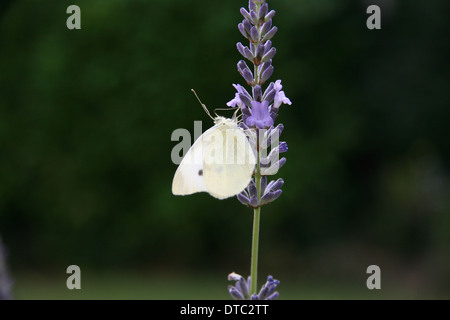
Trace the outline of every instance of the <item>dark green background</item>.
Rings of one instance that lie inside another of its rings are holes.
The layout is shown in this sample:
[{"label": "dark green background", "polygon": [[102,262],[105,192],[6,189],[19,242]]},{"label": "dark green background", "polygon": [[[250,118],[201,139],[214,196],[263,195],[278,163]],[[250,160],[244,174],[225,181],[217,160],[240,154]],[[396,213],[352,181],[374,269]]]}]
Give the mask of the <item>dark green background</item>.
[{"label": "dark green background", "polygon": [[[171,161],[171,132],[179,127],[193,131],[193,120],[203,120],[203,129],[213,125],[189,90],[194,87],[208,108],[223,107],[234,95],[233,83],[244,83],[235,68],[240,57],[235,45],[238,40],[245,43],[237,28],[244,0],[213,1],[151,0],[42,1],[2,0],[0,15],[0,234],[9,250],[9,263],[21,297],[28,297],[36,275],[45,277],[43,288],[55,277],[62,277],[61,290],[65,289],[65,268],[77,263],[84,273],[110,275],[105,281],[111,288],[126,274],[142,276],[142,287],[156,279],[175,279],[183,293],[142,293],[142,298],[211,298],[207,291],[192,296],[182,279],[206,279],[224,291],[215,297],[226,298],[227,272],[249,273],[252,211],[233,199],[220,201],[203,193],[181,198],[171,195],[171,183],[176,167]],[[290,298],[333,297],[450,297],[450,93],[449,1],[429,1],[271,0],[268,5],[277,12],[273,23],[280,29],[272,41],[278,52],[274,59],[275,72],[271,80],[281,79],[292,106],[282,106],[278,120],[286,125],[282,137],[288,144],[287,162],[277,175],[285,180],[282,198],[262,209],[260,256],[260,277],[272,274],[281,281],[280,292],[290,289]],[[382,293],[369,292],[365,286],[367,265],[378,264],[382,271]],[[366,29],[366,6],[378,3],[382,10],[382,30]],[[72,3],[81,6],[82,30],[66,29],[66,7]],[[116,297],[127,297],[125,288]]]}]

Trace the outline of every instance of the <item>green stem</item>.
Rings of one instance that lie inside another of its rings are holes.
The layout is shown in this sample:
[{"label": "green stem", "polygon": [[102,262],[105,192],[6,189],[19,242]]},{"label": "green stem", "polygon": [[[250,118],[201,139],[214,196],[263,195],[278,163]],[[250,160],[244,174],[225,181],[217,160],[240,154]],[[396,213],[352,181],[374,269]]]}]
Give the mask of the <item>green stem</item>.
[{"label": "green stem", "polygon": [[257,292],[257,280],[258,258],[259,237],[260,219],[260,208],[255,208],[254,211],[253,233],[252,246],[251,272],[251,291],[250,289],[251,295],[252,295]]},{"label": "green stem", "polygon": [[[253,233],[252,238],[252,246],[251,269],[251,282],[250,295],[256,294],[257,290],[257,279],[258,261],[259,241],[260,219],[260,207],[254,209]],[[258,205],[260,200],[261,195],[260,192],[261,192],[260,188],[261,184],[260,163],[260,155],[258,149],[257,164],[257,168],[255,176],[255,183],[257,191]]]}]

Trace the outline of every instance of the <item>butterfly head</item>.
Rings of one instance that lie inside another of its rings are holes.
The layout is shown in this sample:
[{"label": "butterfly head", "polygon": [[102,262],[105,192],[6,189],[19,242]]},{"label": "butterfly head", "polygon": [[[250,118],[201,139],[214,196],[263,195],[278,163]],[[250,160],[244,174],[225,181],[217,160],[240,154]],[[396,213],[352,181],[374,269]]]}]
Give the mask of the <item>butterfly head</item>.
[{"label": "butterfly head", "polygon": [[233,123],[237,123],[237,121],[235,117],[231,118],[226,118],[222,116],[217,116],[214,120],[215,125],[226,124]]}]

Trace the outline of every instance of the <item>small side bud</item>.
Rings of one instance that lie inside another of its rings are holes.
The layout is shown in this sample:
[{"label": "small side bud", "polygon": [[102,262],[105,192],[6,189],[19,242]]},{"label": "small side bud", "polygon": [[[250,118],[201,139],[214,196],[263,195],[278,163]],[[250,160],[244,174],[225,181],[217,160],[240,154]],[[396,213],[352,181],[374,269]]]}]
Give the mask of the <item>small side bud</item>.
[{"label": "small side bud", "polygon": [[242,24],[244,23],[239,23],[238,26],[238,28],[242,35],[246,38],[250,37],[249,36],[245,29],[244,25]]},{"label": "small side bud", "polygon": [[261,76],[260,83],[261,84],[265,83],[271,76],[273,74],[274,68],[271,64],[263,73]]},{"label": "small side bud", "polygon": [[261,31],[261,35],[264,37],[265,34],[271,29],[272,25],[272,20],[270,20],[266,22],[262,25]]},{"label": "small side bud", "polygon": [[274,48],[272,48],[265,54],[264,55],[262,58],[262,62],[266,62],[267,61],[272,60],[276,53],[276,48],[272,47]]},{"label": "small side bud", "polygon": [[253,99],[256,101],[261,101],[262,95],[262,91],[261,86],[257,85],[256,84],[253,88]]},{"label": "small side bud", "polygon": [[274,27],[270,29],[265,35],[263,39],[263,42],[271,39],[276,33],[278,29],[277,27]]},{"label": "small side bud", "polygon": [[253,26],[250,30],[250,35],[253,42],[258,42],[259,40],[259,34],[256,27]]},{"label": "small side bud", "polygon": [[268,12],[268,5],[267,3],[263,3],[260,8],[258,13],[258,17],[259,21],[264,21],[265,17]]},{"label": "small side bud", "polygon": [[251,22],[255,25],[259,24],[258,23],[258,18],[256,12],[253,10],[250,11]]},{"label": "small side bud", "polygon": [[250,21],[251,21],[251,17],[249,13],[246,9],[242,7],[240,10],[240,12],[244,18]]},{"label": "small side bud", "polygon": [[275,13],[274,9],[273,11],[272,9],[267,15],[266,13],[266,17],[265,15],[264,21],[266,21],[270,20],[274,17]]}]

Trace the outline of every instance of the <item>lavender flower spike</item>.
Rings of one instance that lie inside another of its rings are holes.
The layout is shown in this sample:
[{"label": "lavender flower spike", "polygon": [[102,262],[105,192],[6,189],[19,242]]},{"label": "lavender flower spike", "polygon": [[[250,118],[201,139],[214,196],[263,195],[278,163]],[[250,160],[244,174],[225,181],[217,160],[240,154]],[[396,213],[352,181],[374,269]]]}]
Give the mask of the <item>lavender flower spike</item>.
[{"label": "lavender flower spike", "polygon": [[[272,76],[274,69],[272,62],[276,52],[276,48],[272,46],[271,38],[275,35],[278,27],[272,26],[272,19],[275,14],[274,10],[269,11],[267,2],[263,0],[249,0],[249,9],[241,8],[240,11],[244,19],[239,25],[239,29],[249,41],[249,45],[245,46],[240,42],[236,43],[240,54],[254,65],[254,73],[242,59],[238,64],[238,70],[252,90],[248,91],[239,85],[234,85],[237,91],[234,98],[226,104],[232,107],[240,106],[243,116],[243,123],[249,130],[266,130],[274,125],[281,104],[292,104],[290,100],[282,89],[281,80],[269,83],[264,91],[262,85]],[[274,201],[282,193],[267,195],[263,202],[260,198],[266,194],[264,189],[260,191],[259,195],[250,191],[246,194],[242,194],[237,197],[240,202],[251,207],[257,207]],[[275,175],[280,167],[286,162],[286,158],[278,159],[271,157],[270,167],[263,163],[261,165],[263,175]],[[249,138],[256,154],[261,146],[268,146],[271,141],[266,134],[263,140]],[[287,151],[283,142],[279,148],[271,146],[280,151],[272,154],[278,157],[279,153]]]},{"label": "lavender flower spike", "polygon": [[268,276],[267,281],[262,287],[259,293],[250,295],[250,291],[249,284],[251,279],[252,278],[248,277],[247,281],[241,276],[233,272],[228,276],[228,280],[233,281],[237,281],[234,287],[230,285],[228,288],[230,295],[236,300],[275,300],[279,295],[279,293],[275,291],[280,282],[279,280],[275,280],[271,275]]}]

